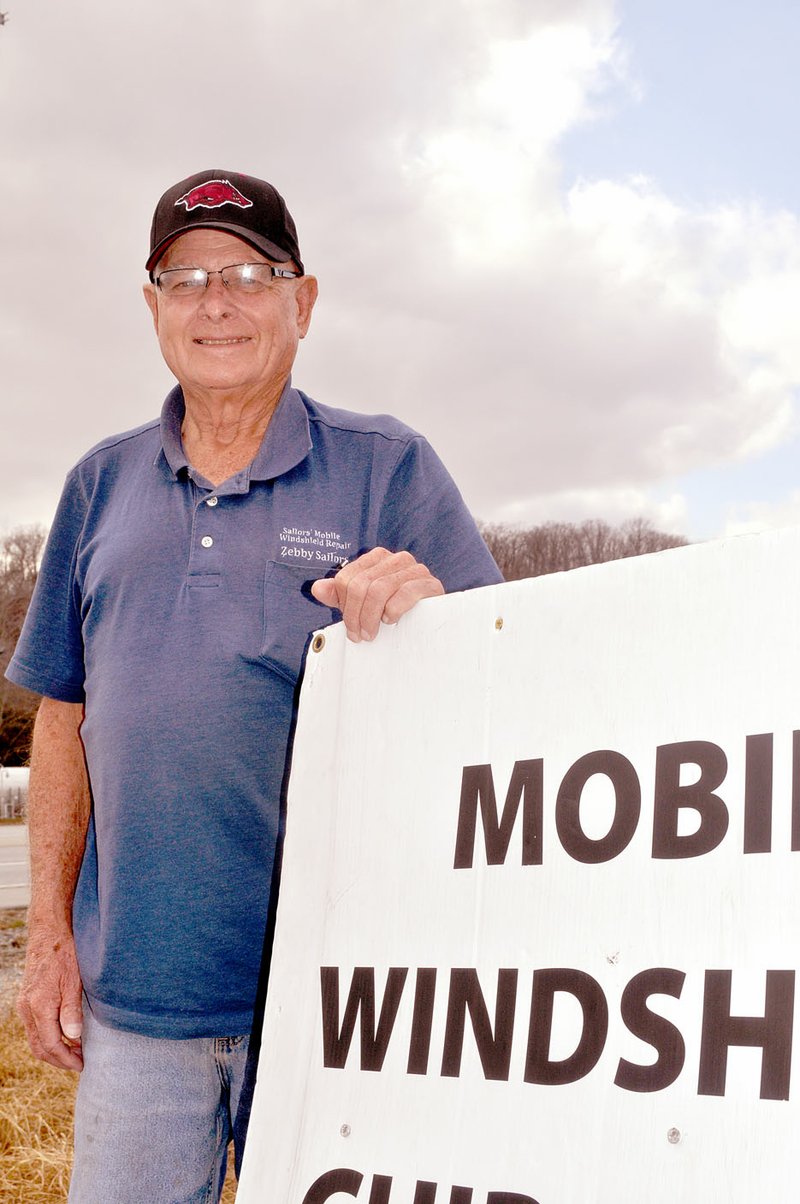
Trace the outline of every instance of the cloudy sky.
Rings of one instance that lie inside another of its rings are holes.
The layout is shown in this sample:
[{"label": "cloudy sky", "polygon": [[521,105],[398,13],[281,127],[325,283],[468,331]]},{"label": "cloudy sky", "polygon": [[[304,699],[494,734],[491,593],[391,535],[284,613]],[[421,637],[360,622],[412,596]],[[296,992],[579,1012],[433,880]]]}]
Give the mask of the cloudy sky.
[{"label": "cloudy sky", "polygon": [[158,354],[140,292],[152,208],[163,189],[197,169],[238,169],[270,179],[284,193],[297,222],[305,263],[320,278],[320,302],[293,379],[320,401],[368,412],[392,411],[431,437],[479,518],[513,522],[642,516],[696,539],[799,520],[800,246],[796,45],[800,44],[800,7],[795,0],[297,0],[145,0],[124,6],[101,0],[2,0],[9,19],[0,29],[0,248],[0,532],[21,523],[50,521],[65,471],[94,441],[152,418],[171,382]]}]

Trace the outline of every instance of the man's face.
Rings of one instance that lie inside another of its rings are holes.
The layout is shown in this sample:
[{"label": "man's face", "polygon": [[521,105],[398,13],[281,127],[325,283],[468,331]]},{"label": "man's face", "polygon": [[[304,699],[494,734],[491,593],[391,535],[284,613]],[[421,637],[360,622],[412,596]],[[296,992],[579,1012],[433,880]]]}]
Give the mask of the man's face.
[{"label": "man's face", "polygon": [[[200,297],[166,296],[152,284],[145,285],[145,297],[152,314],[163,357],[189,397],[210,391],[235,392],[243,397],[279,393],[291,369],[299,341],[307,332],[317,291],[315,278],[308,276],[295,279],[275,278],[268,289],[256,295],[242,295],[224,286],[220,277],[214,275]],[[212,272],[236,263],[272,262],[232,234],[211,229],[196,229],[180,236],[164,253],[155,270],[155,275],[169,267],[200,267]]]}]

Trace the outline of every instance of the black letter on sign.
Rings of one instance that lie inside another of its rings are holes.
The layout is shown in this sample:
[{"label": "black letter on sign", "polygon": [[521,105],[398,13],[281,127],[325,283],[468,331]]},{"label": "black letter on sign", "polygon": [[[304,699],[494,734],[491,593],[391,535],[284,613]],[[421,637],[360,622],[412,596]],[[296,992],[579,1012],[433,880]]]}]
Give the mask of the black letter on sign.
[{"label": "black letter on sign", "polygon": [[471,868],[473,864],[478,804],[481,810],[487,865],[504,864],[521,799],[523,804],[522,839],[522,865],[542,864],[543,790],[543,761],[538,759],[515,762],[506,796],[502,819],[499,819],[491,765],[465,766],[463,771],[454,861],[454,869]]},{"label": "black letter on sign", "polygon": [[414,1197],[413,1204],[436,1204],[437,1186],[436,1182],[422,1181],[417,1181]]},{"label": "black letter on sign", "polygon": [[[547,1085],[559,1085],[578,1081],[592,1070],[602,1054],[608,1030],[608,1008],[602,988],[591,976],[579,970],[566,968],[551,968],[534,971],[527,1053],[524,1078],[526,1082]],[[583,1012],[583,1027],[578,1045],[572,1055],[560,1061],[549,1060],[555,992],[570,993],[579,1001]]]},{"label": "black letter on sign", "polygon": [[432,1024],[436,985],[437,972],[435,968],[417,968],[416,986],[407,1070],[407,1074],[427,1074],[432,1031]]},{"label": "black letter on sign", "polygon": [[638,974],[627,984],[621,999],[621,1016],[628,1030],[635,1036],[651,1045],[659,1055],[655,1063],[643,1066],[620,1059],[614,1082],[623,1089],[636,1092],[652,1092],[664,1089],[675,1081],[683,1068],[685,1057],[685,1045],[681,1034],[673,1024],[647,1007],[648,996],[659,994],[680,998],[686,974],[678,970],[669,968],[651,968]]},{"label": "black letter on sign", "polygon": [[487,1204],[538,1204],[538,1202],[531,1197],[515,1193],[505,1192],[489,1192],[487,1196]]},{"label": "black letter on sign", "polygon": [[451,1191],[450,1204],[472,1204],[473,1189],[468,1187],[453,1186]]},{"label": "black letter on sign", "polygon": [[360,1009],[361,1070],[380,1071],[383,1065],[407,975],[407,968],[390,967],[378,1025],[375,1030],[375,973],[373,967],[358,967],[354,969],[345,1015],[339,1033],[339,971],[337,967],[320,967],[324,1063],[324,1067],[341,1069],[345,1066],[357,1018]]},{"label": "black letter on sign", "polygon": [[[615,751],[602,750],[583,755],[567,772],[558,791],[556,805],[556,825],[560,841],[566,852],[576,861],[587,864],[595,864],[609,861],[625,849],[636,831],[641,808],[641,790],[635,769],[628,759]],[[581,793],[590,777],[601,773],[611,779],[616,795],[616,808],[612,825],[606,836],[596,840],[588,838],[581,827],[580,816]]]},{"label": "black letter on sign", "polygon": [[793,731],[793,740],[792,783],[792,822],[791,851],[800,851],[800,731]]},{"label": "black letter on sign", "polygon": [[512,1046],[518,973],[516,969],[498,969],[495,1017],[495,1028],[493,1032],[475,969],[451,969],[451,976],[441,1070],[442,1076],[456,1077],[460,1074],[466,1016],[468,1009],[485,1079],[508,1081]]},{"label": "black letter on sign", "polygon": [[333,1196],[339,1193],[344,1193],[356,1197],[363,1180],[363,1175],[355,1170],[340,1168],[325,1173],[318,1178],[309,1189],[303,1200],[303,1204],[324,1204]]},{"label": "black letter on sign", "polygon": [[[724,780],[727,770],[727,759],[720,746],[704,741],[688,741],[661,746],[657,749],[656,760],[652,856],[657,859],[672,859],[694,857],[706,854],[718,846],[727,832],[729,817],[725,803],[713,792]],[[678,835],[678,817],[682,808],[691,808],[700,815],[700,828],[688,835]],[[700,778],[696,783],[680,786],[680,772],[682,764],[694,764],[700,768]]]},{"label": "black letter on sign", "polygon": [[790,1085],[795,971],[767,971],[765,1010],[764,1017],[731,1017],[730,1012],[732,972],[728,970],[707,970],[706,974],[698,1088],[698,1094],[721,1096],[725,1093],[728,1050],[730,1046],[759,1046],[763,1049],[760,1094],[761,1099],[788,1100]]},{"label": "black letter on sign", "polygon": [[771,851],[773,786],[773,734],[748,735],[746,742],[744,829],[744,843],[743,850],[745,854]]},{"label": "black letter on sign", "polygon": [[391,1176],[386,1176],[375,1174],[373,1178],[372,1186],[368,1202],[368,1204],[389,1204],[392,1184],[393,1180]]}]

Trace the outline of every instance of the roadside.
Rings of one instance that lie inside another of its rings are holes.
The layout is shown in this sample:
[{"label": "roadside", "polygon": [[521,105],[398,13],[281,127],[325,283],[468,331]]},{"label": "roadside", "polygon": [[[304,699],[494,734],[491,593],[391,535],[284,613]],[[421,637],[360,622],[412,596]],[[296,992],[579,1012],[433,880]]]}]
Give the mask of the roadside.
[{"label": "roadside", "polygon": [[27,909],[23,907],[11,907],[0,910],[0,1000],[5,1000],[15,990],[20,977],[25,954],[26,934],[26,919]]},{"label": "roadside", "polygon": [[20,969],[24,959],[26,936],[26,906],[0,909],[0,974],[13,973]]},{"label": "roadside", "polygon": [[22,819],[0,819],[0,847],[12,846],[22,843],[27,845],[27,825]]},{"label": "roadside", "polygon": [[20,822],[0,821],[0,922],[5,910],[28,907],[29,899],[28,832],[27,825]]}]

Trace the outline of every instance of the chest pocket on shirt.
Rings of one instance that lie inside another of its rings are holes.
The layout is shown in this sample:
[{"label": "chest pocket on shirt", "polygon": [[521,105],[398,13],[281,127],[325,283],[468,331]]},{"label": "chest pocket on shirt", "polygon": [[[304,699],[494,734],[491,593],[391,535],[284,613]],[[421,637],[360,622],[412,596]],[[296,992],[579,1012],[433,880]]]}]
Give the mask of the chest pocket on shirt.
[{"label": "chest pocket on shirt", "polygon": [[328,574],[329,566],[318,568],[269,560],[266,566],[264,582],[264,602],[260,658],[266,661],[283,676],[294,683],[299,675],[303,654],[309,633],[341,619],[341,613],[316,601],[310,591],[312,583]]}]

